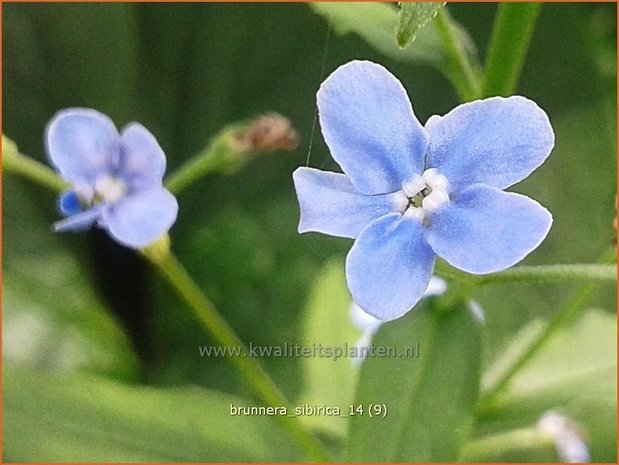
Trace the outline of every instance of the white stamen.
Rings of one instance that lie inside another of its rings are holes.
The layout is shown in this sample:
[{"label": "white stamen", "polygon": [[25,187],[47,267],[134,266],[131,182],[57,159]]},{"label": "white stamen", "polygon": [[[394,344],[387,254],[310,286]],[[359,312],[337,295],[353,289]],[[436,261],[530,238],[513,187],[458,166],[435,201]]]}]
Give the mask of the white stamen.
[{"label": "white stamen", "polygon": [[[413,178],[403,183],[401,193],[402,197],[406,197],[408,203],[404,204],[403,198],[397,197],[397,206],[399,211],[404,211],[412,216],[424,218],[427,213],[437,210],[450,200],[448,193],[448,181],[446,177],[438,172],[437,168],[431,168],[424,171],[422,176],[417,175]],[[423,212],[422,216],[419,211]],[[421,200],[421,205],[418,204]]]},{"label": "white stamen", "polygon": [[416,175],[415,177],[403,183],[402,188],[404,192],[409,198],[413,198],[418,194],[426,187],[426,183],[422,177],[423,176]]},{"label": "white stamen", "polygon": [[424,172],[422,176],[425,182],[432,190],[436,190],[447,191],[448,186],[448,182],[446,177],[438,172],[436,168],[430,168]]},{"label": "white stamen", "polygon": [[392,199],[393,205],[395,210],[399,212],[404,212],[409,204],[409,200],[407,196],[403,190],[402,191],[398,191],[392,194]]},{"label": "white stamen", "polygon": [[449,201],[449,197],[445,191],[439,190],[433,190],[430,194],[422,200],[422,208],[427,212],[435,211],[439,209],[443,205]]},{"label": "white stamen", "polygon": [[115,202],[126,194],[127,189],[124,183],[120,180],[106,175],[97,179],[95,183],[95,192],[107,203]]}]

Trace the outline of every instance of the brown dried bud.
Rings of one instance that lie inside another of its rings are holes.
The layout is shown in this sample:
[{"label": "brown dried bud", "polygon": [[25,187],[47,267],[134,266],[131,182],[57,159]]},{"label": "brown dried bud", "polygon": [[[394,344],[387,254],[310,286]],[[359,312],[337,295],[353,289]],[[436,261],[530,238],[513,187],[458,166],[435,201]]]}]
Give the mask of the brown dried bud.
[{"label": "brown dried bud", "polygon": [[240,151],[274,151],[281,150],[290,151],[294,150],[298,147],[299,139],[298,133],[292,126],[291,122],[286,118],[276,113],[272,113],[260,116],[250,122],[248,128],[236,136],[235,141]]}]

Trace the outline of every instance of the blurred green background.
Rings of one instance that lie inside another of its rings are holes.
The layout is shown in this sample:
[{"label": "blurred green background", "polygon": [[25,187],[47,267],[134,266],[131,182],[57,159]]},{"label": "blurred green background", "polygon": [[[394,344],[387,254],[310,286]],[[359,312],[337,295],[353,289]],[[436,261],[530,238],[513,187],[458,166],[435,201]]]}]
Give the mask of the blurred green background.
[{"label": "blurred green background", "polygon": [[[274,110],[289,118],[302,136],[298,151],[259,156],[235,176],[213,175],[179,195],[180,213],[171,233],[173,249],[244,341],[263,345],[299,341],[310,293],[325,264],[336,260],[343,277],[343,259],[352,242],[313,234],[297,235],[298,208],[291,178],[292,171],[301,164],[338,171],[322,139],[318,124],[312,133],[316,109],[315,94],[323,77],[350,59],[369,59],[383,64],[403,82],[422,124],[431,114],[444,114],[460,102],[445,76],[427,63],[383,55],[354,33],[341,35],[307,4],[3,4],[3,132],[17,143],[22,152],[44,161],[42,138],[45,124],[57,110],[71,106],[91,107],[109,115],[119,127],[135,119],[151,130],[167,153],[169,172],[206,145],[210,137],[227,124]],[[78,235],[54,235],[49,225],[58,218],[55,195],[7,174],[3,180],[3,353],[13,366],[35,373],[66,373],[86,370],[151,385],[182,386],[190,383],[241,396],[247,391],[225,359],[201,359],[197,346],[212,343],[182,303],[132,252],[119,248],[98,230]],[[552,211],[555,223],[546,241],[524,262],[530,264],[592,262],[613,243],[616,155],[616,6],[612,4],[545,4],[538,22],[517,91],[537,102],[548,113],[556,133],[556,147],[548,162],[513,190],[530,195]],[[536,318],[546,318],[556,312],[574,286],[564,285],[493,286],[481,289],[475,298],[486,311],[486,364],[495,359],[518,329]],[[492,4],[449,4],[451,14],[471,35],[479,57],[484,58],[496,7]],[[302,390],[302,363],[298,359],[266,359],[262,360],[288,396],[295,399]],[[616,306],[614,289],[606,285],[592,305],[612,313]],[[598,458],[614,461],[614,447],[609,443]],[[26,451],[7,458],[34,458]]]}]

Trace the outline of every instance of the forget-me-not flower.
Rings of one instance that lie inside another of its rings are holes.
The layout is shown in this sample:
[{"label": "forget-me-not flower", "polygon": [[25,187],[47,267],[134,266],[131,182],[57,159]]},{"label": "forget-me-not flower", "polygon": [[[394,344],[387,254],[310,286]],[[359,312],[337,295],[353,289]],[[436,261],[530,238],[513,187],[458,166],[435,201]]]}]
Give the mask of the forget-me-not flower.
[{"label": "forget-me-not flower", "polygon": [[168,231],[176,219],[178,207],[175,197],[163,187],[162,180],[165,171],[166,161],[164,153],[153,135],[141,125],[134,122],[127,125],[119,133],[113,122],[105,115],[91,109],[74,108],[59,111],[49,123],[46,130],[46,148],[50,162],[72,186],[70,190],[61,195],[59,202],[60,211],[68,217],[54,224],[56,231],[74,231],[83,230],[95,225],[103,228],[119,243],[132,248],[141,248],[151,243]]},{"label": "forget-me-not flower", "polygon": [[543,206],[528,197],[502,190],[525,178],[547,158],[554,145],[554,134],[547,116],[534,102],[520,96],[490,98],[460,105],[444,116],[432,116],[423,128],[416,118],[405,90],[399,81],[382,66],[366,61],[353,61],[340,67],[324,81],[317,95],[321,129],[332,156],[343,170],[343,174],[302,167],[294,172],[294,181],[301,211],[299,232],[313,231],[356,240],[346,259],[347,283],[354,301],[364,310],[382,320],[391,320],[402,316],[419,301],[431,277],[437,255],[455,267],[471,273],[482,274],[503,270],[520,261],[540,244],[550,229],[553,217]]}]

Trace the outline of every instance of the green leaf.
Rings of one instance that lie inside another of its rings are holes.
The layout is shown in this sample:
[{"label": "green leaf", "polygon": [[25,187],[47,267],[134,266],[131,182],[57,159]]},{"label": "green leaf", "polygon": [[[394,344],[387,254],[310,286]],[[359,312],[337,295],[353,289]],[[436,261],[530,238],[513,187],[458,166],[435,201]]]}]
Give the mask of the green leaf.
[{"label": "green leaf", "polygon": [[343,3],[319,2],[308,4],[314,11],[329,20],[335,32],[341,35],[355,33],[377,50],[389,57],[400,61],[413,62],[424,62],[441,68],[446,58],[438,35],[434,28],[422,28],[417,35],[415,46],[404,50],[400,49],[393,39],[394,30],[398,21],[398,12],[393,6],[381,3]]},{"label": "green leaf", "polygon": [[398,23],[396,33],[397,44],[401,48],[406,48],[409,44],[415,40],[416,34],[430,22],[436,15],[439,9],[443,7],[446,2],[401,2],[400,9],[398,16]]},{"label": "green leaf", "polygon": [[393,40],[394,30],[398,21],[398,11],[390,5],[379,3],[309,3],[310,7],[328,20],[336,32],[341,35],[352,32],[358,35],[374,48],[390,58],[400,61],[412,63],[426,63],[441,71],[453,85],[464,100],[470,100],[476,97],[479,85],[479,62],[474,44],[466,31],[447,15],[433,27],[422,28],[416,36],[415,45],[403,50]]},{"label": "green leaf", "polygon": [[[395,347],[396,357],[367,359],[362,365],[355,403],[364,407],[364,415],[351,417],[348,459],[352,461],[456,461],[461,444],[467,437],[478,393],[481,357],[481,326],[464,303],[457,303],[447,310],[440,309],[438,299],[430,299],[401,319],[382,325],[373,342],[376,347]],[[385,405],[387,410],[386,418],[367,416],[369,404]],[[404,357],[407,348],[418,344],[419,357]]]},{"label": "green leaf", "polygon": [[61,237],[51,230],[51,222],[46,222],[29,192],[16,180],[10,176],[4,178],[3,195],[4,238],[10,238],[10,247],[3,248],[3,359],[13,361],[42,370],[69,372],[86,369],[126,379],[132,379],[136,377],[137,361],[128,339],[99,299],[77,258],[66,246]]},{"label": "green leaf", "polygon": [[[572,383],[578,383],[592,373],[612,373],[616,364],[616,336],[615,317],[594,309],[587,312],[572,326],[557,333],[546,346],[513,380],[507,392],[509,398],[522,397],[543,391],[554,390],[561,391]],[[506,350],[508,354],[514,349],[523,346],[525,341],[538,331],[539,323],[534,321],[529,326],[525,327]],[[493,364],[484,377],[484,382],[509,361],[501,357]],[[602,386],[598,381],[596,389]]]},{"label": "green leaf", "polygon": [[[336,350],[348,353],[347,349],[352,348],[362,332],[354,327],[350,318],[351,299],[346,286],[343,260],[333,259],[325,264],[315,284],[305,311],[301,344],[308,347],[319,346],[329,350]],[[308,357],[302,359],[304,374],[304,386],[298,404],[338,406],[345,414],[353,400],[355,383],[357,376],[357,367],[353,365],[354,360],[342,354],[342,358],[328,357]],[[345,436],[348,423],[344,417],[332,416],[303,416],[299,417],[308,424],[342,436]]]},{"label": "green leaf", "polygon": [[[616,317],[594,309],[586,313],[571,326],[557,333],[540,352],[512,381],[509,388],[499,400],[492,405],[488,405],[481,411],[476,429],[477,435],[486,435],[513,428],[531,427],[548,410],[555,410],[576,422],[583,430],[594,462],[614,462],[616,451]],[[525,327],[505,351],[505,355],[492,364],[484,377],[486,386],[501,371],[539,329],[539,323],[533,322],[529,327]]]},{"label": "green leaf", "polygon": [[300,461],[300,456],[277,426],[274,418],[267,416],[234,416],[230,414],[231,406],[251,406],[251,402],[234,396],[193,387],[187,388],[161,389],[139,386],[130,386],[92,376],[59,377],[36,374],[30,371],[5,366],[3,384],[3,453],[5,461],[34,462],[145,462],[264,461]]}]

